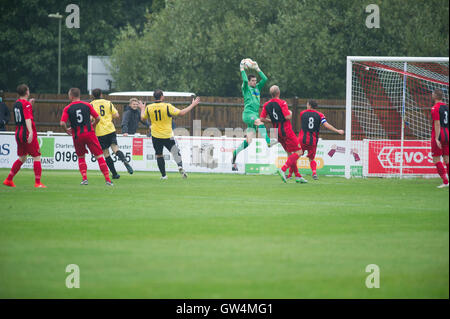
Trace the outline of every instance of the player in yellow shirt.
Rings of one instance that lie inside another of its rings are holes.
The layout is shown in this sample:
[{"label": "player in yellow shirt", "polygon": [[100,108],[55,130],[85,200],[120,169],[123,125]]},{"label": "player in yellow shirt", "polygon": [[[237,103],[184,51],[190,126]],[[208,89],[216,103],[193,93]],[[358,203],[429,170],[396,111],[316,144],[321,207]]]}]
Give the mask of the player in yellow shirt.
[{"label": "player in yellow shirt", "polygon": [[162,180],[168,179],[165,170],[165,163],[163,155],[163,148],[166,147],[172,154],[174,159],[178,166],[179,171],[183,178],[187,178],[187,175],[183,168],[182,164],[181,155],[175,142],[172,127],[172,121],[173,117],[185,115],[193,109],[200,101],[199,97],[195,98],[189,106],[181,110],[176,108],[171,103],[164,103],[164,96],[162,90],[155,90],[153,94],[155,99],[154,103],[145,106],[142,102],[138,103],[141,110],[141,119],[144,121],[148,119],[151,123],[151,129],[152,139],[158,166],[162,176]]},{"label": "player in yellow shirt", "polygon": [[94,98],[91,102],[91,104],[99,115],[102,118],[95,128],[95,132],[97,136],[105,158],[105,160],[112,174],[112,179],[118,179],[120,176],[115,169],[114,162],[109,153],[109,147],[111,147],[112,151],[125,166],[129,174],[133,174],[133,170],[127,161],[123,153],[118,147],[117,142],[116,130],[113,122],[111,121],[115,118],[119,118],[119,114],[117,110],[114,106],[111,101],[103,99],[102,90],[97,88],[92,91],[92,94]]}]

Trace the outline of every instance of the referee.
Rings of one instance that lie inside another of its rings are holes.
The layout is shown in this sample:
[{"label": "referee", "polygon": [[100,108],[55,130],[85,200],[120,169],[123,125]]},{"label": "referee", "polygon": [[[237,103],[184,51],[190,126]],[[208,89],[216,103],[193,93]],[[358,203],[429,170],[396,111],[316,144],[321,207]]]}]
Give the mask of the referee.
[{"label": "referee", "polygon": [[141,119],[144,121],[148,119],[151,123],[152,140],[155,151],[158,167],[161,173],[161,179],[166,181],[167,177],[165,170],[165,161],[163,155],[163,148],[166,147],[172,154],[174,159],[178,165],[178,169],[183,178],[187,178],[187,175],[183,168],[182,164],[181,155],[175,142],[172,127],[172,118],[178,116],[183,116],[192,110],[200,101],[199,97],[195,98],[189,106],[181,110],[176,108],[171,103],[164,103],[164,96],[162,90],[156,89],[153,94],[155,101],[152,103],[146,106],[140,101],[139,106],[141,110]]}]

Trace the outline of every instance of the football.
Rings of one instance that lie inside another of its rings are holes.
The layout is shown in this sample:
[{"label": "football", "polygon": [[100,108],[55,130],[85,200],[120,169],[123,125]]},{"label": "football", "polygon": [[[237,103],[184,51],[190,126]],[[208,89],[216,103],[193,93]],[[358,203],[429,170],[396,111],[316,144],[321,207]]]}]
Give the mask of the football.
[{"label": "football", "polygon": [[252,59],[248,58],[247,57],[244,61],[244,63],[247,69],[248,68],[253,69],[256,64]]}]

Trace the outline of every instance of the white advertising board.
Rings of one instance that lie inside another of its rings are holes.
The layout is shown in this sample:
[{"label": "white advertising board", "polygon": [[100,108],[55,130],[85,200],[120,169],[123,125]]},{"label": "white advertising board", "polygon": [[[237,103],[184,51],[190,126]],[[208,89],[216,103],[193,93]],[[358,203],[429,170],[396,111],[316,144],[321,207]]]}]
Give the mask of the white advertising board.
[{"label": "white advertising board", "polygon": [[[280,143],[268,148],[265,141],[259,138],[254,140],[249,147],[240,153],[237,158],[238,172],[231,172],[232,151],[243,142],[244,138],[185,136],[177,136],[175,139],[182,155],[183,165],[187,172],[222,173],[273,174],[277,167],[281,167],[288,158]],[[38,138],[41,149],[43,169],[69,169],[78,170],[77,157],[73,145],[72,137],[60,135],[40,135]],[[151,137],[142,136],[117,136],[119,147],[129,161],[135,171],[158,171],[154,150]],[[345,141],[319,140],[316,154],[317,172],[321,175],[344,175],[344,170],[346,157]],[[10,168],[17,158],[17,148],[14,135],[1,135],[0,136],[0,168]],[[362,175],[362,166],[358,153],[362,155],[362,150],[357,150],[353,148],[351,153],[356,153],[352,158],[353,175]],[[163,154],[166,160],[167,171],[177,171],[177,166],[171,153],[165,149]],[[298,162],[300,171],[309,175],[309,161],[304,155]],[[86,154],[88,170],[98,170],[98,165],[95,159],[91,154]],[[32,159],[28,158],[23,167],[32,169]],[[119,161],[116,166],[117,171],[127,171]],[[113,154],[113,158],[117,163],[117,159]]]}]

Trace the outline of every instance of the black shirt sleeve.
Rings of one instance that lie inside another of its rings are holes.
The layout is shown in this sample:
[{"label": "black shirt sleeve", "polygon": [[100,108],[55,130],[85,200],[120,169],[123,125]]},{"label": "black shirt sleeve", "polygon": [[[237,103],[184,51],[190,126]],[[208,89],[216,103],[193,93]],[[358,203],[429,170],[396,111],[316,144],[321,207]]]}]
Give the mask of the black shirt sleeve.
[{"label": "black shirt sleeve", "polygon": [[122,126],[122,134],[127,133],[128,133],[128,125],[130,116],[130,112],[126,111],[123,113]]}]

